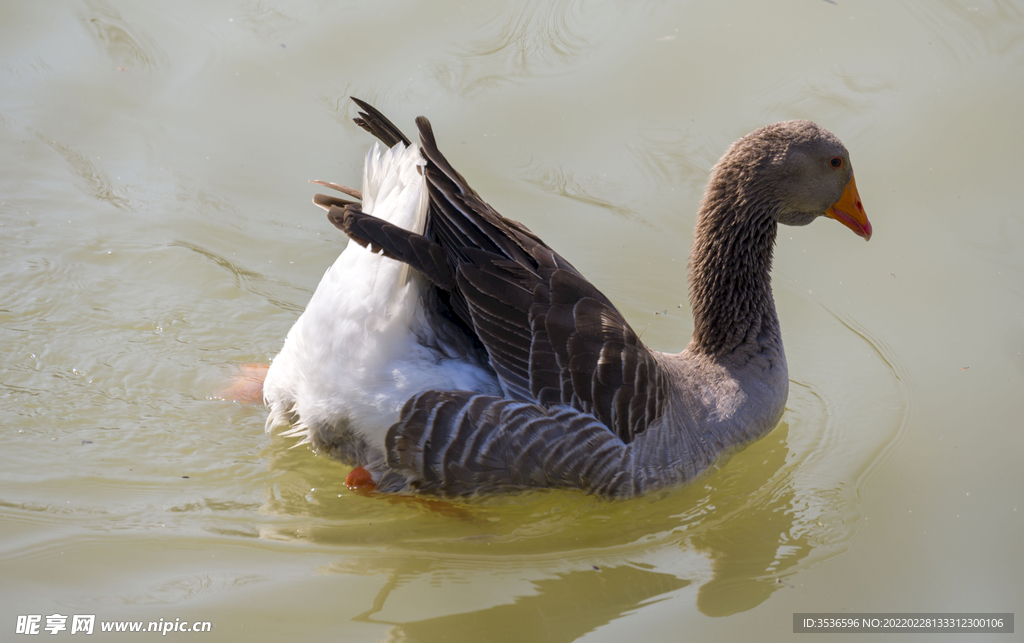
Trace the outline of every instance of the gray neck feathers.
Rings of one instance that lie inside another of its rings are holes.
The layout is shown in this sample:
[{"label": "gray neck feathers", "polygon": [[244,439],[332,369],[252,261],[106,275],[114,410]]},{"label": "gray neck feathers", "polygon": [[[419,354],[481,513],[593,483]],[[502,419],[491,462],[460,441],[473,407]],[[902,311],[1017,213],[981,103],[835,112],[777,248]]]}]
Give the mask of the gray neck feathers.
[{"label": "gray neck feathers", "polygon": [[775,216],[778,206],[767,181],[760,177],[760,168],[745,162],[746,155],[736,145],[714,168],[699,212],[690,261],[690,296],[695,325],[689,351],[717,358],[733,355],[742,362],[765,349],[781,348],[781,340],[771,287],[770,274],[777,224]]}]

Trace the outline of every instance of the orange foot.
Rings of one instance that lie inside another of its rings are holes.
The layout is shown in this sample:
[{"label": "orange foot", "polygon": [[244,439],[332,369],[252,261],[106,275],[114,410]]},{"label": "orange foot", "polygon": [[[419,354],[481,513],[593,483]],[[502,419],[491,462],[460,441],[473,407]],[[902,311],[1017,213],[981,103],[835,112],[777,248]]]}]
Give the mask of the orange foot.
[{"label": "orange foot", "polygon": [[375,484],[370,473],[365,468],[360,466],[352,470],[347,476],[345,482],[346,486],[351,490],[359,492],[370,492],[375,490]]},{"label": "orange foot", "polygon": [[[392,504],[401,504],[414,508],[440,514],[446,516],[467,519],[471,518],[471,514],[464,508],[446,501],[422,496],[393,495],[386,498]],[[366,494],[375,491],[376,487],[371,475],[365,468],[360,466],[352,470],[347,476],[345,482],[346,486],[355,493]]]},{"label": "orange foot", "polygon": [[263,400],[263,383],[270,366],[262,364],[243,364],[238,367],[238,372],[231,378],[229,387],[217,394],[215,398],[246,404],[261,404]]}]

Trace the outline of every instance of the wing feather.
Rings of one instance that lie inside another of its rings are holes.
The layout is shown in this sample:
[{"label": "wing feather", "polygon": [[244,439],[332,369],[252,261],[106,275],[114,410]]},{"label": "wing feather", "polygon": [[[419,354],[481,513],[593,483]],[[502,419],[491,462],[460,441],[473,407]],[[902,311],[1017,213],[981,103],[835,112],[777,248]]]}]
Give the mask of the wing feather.
[{"label": "wing feather", "polygon": [[[422,271],[442,296],[437,297],[480,341],[505,393],[506,400],[456,391],[428,391],[410,399],[388,437],[388,465],[413,477],[418,487],[457,494],[505,486],[581,486],[593,490],[615,490],[632,478],[621,472],[623,448],[663,415],[668,396],[667,378],[658,362],[607,297],[521,223],[503,217],[480,198],[437,148],[430,122],[420,116],[417,121],[430,205],[423,235],[376,223],[354,205],[330,203],[331,220],[356,240]],[[359,124],[383,140],[404,140],[397,128],[365,103],[357,102],[362,110]]]},{"label": "wing feather", "polygon": [[[544,408],[539,405],[461,391],[428,391],[408,400],[399,420],[389,431],[386,444],[388,467],[405,478],[408,487],[416,490],[454,496],[532,487],[578,488],[603,495],[628,496],[641,492],[636,486],[627,446],[594,417],[569,407]],[[420,452],[434,448],[432,441],[440,438],[447,440],[441,458]]]}]

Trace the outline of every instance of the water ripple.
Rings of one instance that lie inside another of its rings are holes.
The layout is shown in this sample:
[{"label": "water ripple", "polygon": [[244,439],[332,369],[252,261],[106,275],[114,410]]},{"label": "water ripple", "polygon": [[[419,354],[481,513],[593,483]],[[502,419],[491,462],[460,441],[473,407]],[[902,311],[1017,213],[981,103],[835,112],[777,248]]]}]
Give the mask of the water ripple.
[{"label": "water ripple", "polygon": [[80,17],[81,21],[94,40],[105,50],[114,65],[129,69],[140,69],[149,70],[153,68],[166,66],[167,56],[151,38],[139,29],[129,24],[114,7],[101,0],[87,0],[85,14]]},{"label": "water ripple", "polygon": [[559,165],[532,160],[524,164],[519,171],[527,181],[539,187],[546,192],[582,203],[602,208],[622,218],[652,227],[651,223],[641,215],[630,205],[615,200],[614,194],[622,194],[623,190],[605,177],[587,176],[579,180],[573,172]]},{"label": "water ripple", "polygon": [[1003,58],[1010,63],[1019,62],[1024,56],[1024,7],[1012,0],[978,0],[966,6],[962,0],[904,0],[903,4],[934,37],[941,55],[958,64],[968,64],[987,57]]},{"label": "water ripple", "polygon": [[38,138],[64,157],[73,172],[81,178],[85,184],[84,192],[95,199],[105,202],[121,210],[129,209],[129,191],[127,187],[116,183],[91,160],[69,145],[61,143],[42,134],[37,134]]},{"label": "water ripple", "polygon": [[435,65],[432,74],[440,85],[453,93],[468,97],[504,84],[517,82],[538,75],[539,69],[569,66],[581,59],[593,46],[583,32],[584,20],[580,10],[582,0],[563,0],[552,2],[541,0],[527,0],[499,6],[495,13],[482,16],[479,27],[472,30],[480,35],[463,46],[451,61]]}]

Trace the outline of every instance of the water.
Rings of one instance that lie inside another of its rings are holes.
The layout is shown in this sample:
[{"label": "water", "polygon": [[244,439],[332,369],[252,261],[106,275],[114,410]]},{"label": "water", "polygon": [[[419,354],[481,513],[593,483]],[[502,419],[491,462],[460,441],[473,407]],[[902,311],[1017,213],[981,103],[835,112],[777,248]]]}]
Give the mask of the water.
[{"label": "water", "polygon": [[[521,1],[507,3],[195,3],[148,7],[119,2],[7,3],[0,7],[0,392],[0,515],[1,639],[12,638],[20,614],[95,614],[98,621],[210,621],[219,640],[460,640],[789,639],[793,612],[1022,611],[1021,418],[1024,411],[1024,211],[1016,194],[1024,108],[1024,6],[1018,2],[870,2],[592,3]],[[357,184],[370,137],[351,124],[350,93],[374,103],[409,133],[416,114],[431,117],[442,149],[491,205],[542,235],[610,296],[651,346],[680,351],[691,331],[684,276],[694,218],[707,170],[735,138],[774,119],[811,118],[836,132],[848,146],[875,235],[868,245],[832,221],[781,231],[773,283],[793,378],[786,413],[779,428],[691,486],[618,503],[566,492],[526,494],[456,503],[357,496],[343,488],[346,467],[263,432],[265,410],[214,398],[239,364],[268,361],[345,240],[310,202],[312,178]]]}]

